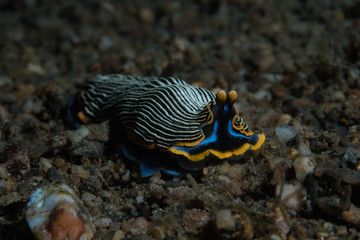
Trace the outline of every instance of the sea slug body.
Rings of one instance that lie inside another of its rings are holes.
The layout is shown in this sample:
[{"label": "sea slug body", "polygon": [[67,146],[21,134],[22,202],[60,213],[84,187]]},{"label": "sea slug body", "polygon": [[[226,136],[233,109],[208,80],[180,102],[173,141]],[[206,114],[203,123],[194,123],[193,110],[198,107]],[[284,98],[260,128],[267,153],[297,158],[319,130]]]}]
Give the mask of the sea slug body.
[{"label": "sea slug body", "polygon": [[265,135],[253,133],[240,116],[235,103],[237,96],[236,91],[219,91],[216,95],[206,89],[189,85],[185,81],[170,77],[135,77],[117,74],[112,74],[103,76],[99,76],[87,82],[82,91],[68,105],[68,117],[73,122],[89,123],[110,120],[110,126],[116,127],[116,135],[122,138],[121,149],[124,156],[140,165],[142,176],[149,176],[160,170],[172,175],[180,175],[184,173],[197,171],[204,167],[210,158],[224,159],[231,158],[241,155],[248,150],[258,150],[265,141]]}]

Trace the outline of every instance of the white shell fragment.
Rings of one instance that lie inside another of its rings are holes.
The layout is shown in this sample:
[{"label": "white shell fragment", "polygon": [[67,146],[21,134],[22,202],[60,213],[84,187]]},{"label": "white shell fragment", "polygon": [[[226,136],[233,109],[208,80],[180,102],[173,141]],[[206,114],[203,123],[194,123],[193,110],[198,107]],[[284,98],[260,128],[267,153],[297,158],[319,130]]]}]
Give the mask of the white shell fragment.
[{"label": "white shell fragment", "polygon": [[91,239],[94,235],[95,229],[90,215],[86,210],[71,188],[64,184],[56,184],[52,185],[47,185],[39,188],[30,196],[26,211],[26,219],[30,228],[38,240],[64,239],[71,240],[84,240]]}]

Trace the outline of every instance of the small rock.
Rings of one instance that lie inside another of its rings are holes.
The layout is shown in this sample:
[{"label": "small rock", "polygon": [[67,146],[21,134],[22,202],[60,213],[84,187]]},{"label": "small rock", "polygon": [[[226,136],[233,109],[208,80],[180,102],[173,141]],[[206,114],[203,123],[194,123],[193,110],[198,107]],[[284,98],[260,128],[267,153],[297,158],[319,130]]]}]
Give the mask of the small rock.
[{"label": "small rock", "polygon": [[73,165],[72,164],[71,169],[72,174],[76,175],[81,178],[84,179],[88,179],[90,176],[90,172],[82,167],[83,166],[77,165]]},{"label": "small rock", "polygon": [[276,83],[271,86],[271,91],[273,95],[277,98],[283,98],[287,96],[286,90],[284,86],[283,85],[279,83]]},{"label": "small rock", "polygon": [[113,236],[112,240],[120,240],[124,238],[126,234],[125,233],[123,230],[119,229],[117,230],[116,230]]},{"label": "small rock", "polygon": [[47,172],[49,168],[53,167],[50,161],[51,160],[43,157],[41,157],[39,163],[39,172],[44,176]]},{"label": "small rock", "polygon": [[355,96],[359,98],[360,98],[360,90],[356,89],[348,89],[345,93],[346,97]]},{"label": "small rock", "polygon": [[109,140],[109,125],[107,120],[106,122],[105,122],[98,124],[91,124],[87,125],[88,131],[89,129],[89,133],[86,137],[86,139],[91,141],[106,142]]},{"label": "small rock", "polygon": [[296,158],[293,164],[296,175],[297,180],[301,182],[304,182],[305,177],[310,173],[311,173],[314,171],[315,165],[313,158],[306,156],[307,157],[302,157]]},{"label": "small rock", "polygon": [[279,125],[288,125],[291,120],[292,120],[292,116],[289,114],[283,114],[279,117],[278,124]]},{"label": "small rock", "polygon": [[276,134],[281,142],[284,143],[286,143],[296,137],[299,132],[295,127],[289,126],[280,126],[275,129]]},{"label": "small rock", "polygon": [[93,175],[92,175],[87,179],[85,179],[80,187],[82,191],[87,191],[95,195],[99,193],[102,189],[102,182],[97,176]]},{"label": "small rock", "polygon": [[93,201],[96,199],[96,196],[88,192],[84,192],[86,193],[83,193],[81,197],[84,202],[88,202]]},{"label": "small rock", "polygon": [[234,229],[235,225],[235,221],[232,215],[232,213],[230,209],[225,209],[221,210],[216,213],[215,220],[217,229],[222,230],[226,230],[230,231]]},{"label": "small rock", "polygon": [[10,77],[1,75],[0,78],[0,87],[7,86],[5,85],[10,85],[12,82],[13,81]]},{"label": "small rock", "polygon": [[50,167],[46,173],[45,178],[45,179],[49,181],[49,182],[60,183],[64,182],[64,177],[59,169],[55,168],[56,167],[51,167],[51,169]]},{"label": "small rock", "polygon": [[45,74],[45,70],[44,69],[40,64],[32,62],[29,62],[27,66],[27,70],[31,73],[37,74],[39,75],[43,75]]},{"label": "small rock", "polygon": [[165,226],[160,225],[162,226],[155,226],[152,231],[155,238],[155,239],[160,240],[164,239],[166,236],[166,230]]},{"label": "small rock", "polygon": [[10,173],[9,172],[6,167],[7,164],[5,162],[4,164],[0,164],[0,179],[7,179],[11,177]]},{"label": "small rock", "polygon": [[51,145],[52,143],[52,148],[56,149],[59,148],[64,147],[68,142],[68,137],[69,133],[67,131],[65,132],[60,132],[52,138]]},{"label": "small rock", "polygon": [[272,110],[270,110],[263,114],[259,120],[259,123],[258,123],[260,127],[274,127],[278,121],[278,116],[276,112]]},{"label": "small rock", "polygon": [[[282,211],[280,207],[276,207],[274,210],[275,218],[275,225],[279,231],[283,233],[283,236],[286,236],[289,231],[290,228],[288,218],[289,220],[289,216],[287,216],[287,212],[286,211]],[[275,238],[270,238],[273,239],[277,239]],[[274,236],[273,234],[272,236]]]},{"label": "small rock", "polygon": [[279,195],[281,191],[281,187],[283,187],[282,192],[282,196],[281,194],[280,198],[284,206],[289,209],[294,210],[296,211],[300,209],[304,201],[304,197],[306,193],[304,188],[300,182],[292,182],[294,183],[289,183],[281,184],[277,185],[275,191],[277,196]]},{"label": "small rock", "polygon": [[185,231],[191,233],[197,233],[199,228],[200,228],[206,225],[211,219],[209,215],[206,211],[204,211],[197,209],[191,209],[186,211],[185,211],[182,217],[182,220]]},{"label": "small rock", "polygon": [[359,225],[360,223],[360,208],[356,207],[353,205],[351,205],[349,209],[350,210],[343,211],[342,214],[342,219],[354,225]]},{"label": "small rock", "polygon": [[136,202],[139,203],[145,202],[144,201],[144,197],[142,196],[137,196],[136,198]]},{"label": "small rock", "polygon": [[348,147],[347,147],[344,154],[342,158],[346,163],[350,163],[354,165],[354,166],[357,164],[357,160],[356,155],[354,149],[350,146]]},{"label": "small rock", "polygon": [[269,160],[268,158],[267,164],[268,162],[268,166],[270,171],[274,171],[275,169],[281,161],[287,161],[281,158],[270,158]]},{"label": "small rock", "polygon": [[185,187],[181,186],[182,187],[170,188],[170,189],[167,195],[167,199],[164,201],[170,206],[184,200],[184,196],[190,192],[191,191],[190,187],[184,186]]},{"label": "small rock", "polygon": [[330,216],[338,217],[340,216],[342,211],[344,210],[345,206],[343,202],[338,196],[334,195],[335,196],[327,197],[322,197],[318,199],[317,204],[318,208],[324,213],[325,213]]},{"label": "small rock", "polygon": [[101,218],[97,220],[94,223],[96,227],[101,229],[106,228],[112,223],[112,220],[109,218]]},{"label": "small rock", "polygon": [[73,156],[88,157],[86,158],[96,159],[101,158],[103,155],[104,148],[104,144],[99,142],[89,141],[85,139],[79,142],[71,144],[71,153]]},{"label": "small rock", "polygon": [[12,191],[14,190],[17,183],[17,179],[14,177],[9,178],[7,181],[6,179],[5,186],[8,191]]},{"label": "small rock", "polygon": [[174,45],[178,51],[179,50],[180,52],[184,52],[187,49],[189,44],[187,40],[183,38],[176,38],[174,41]]},{"label": "small rock", "polygon": [[300,155],[305,156],[310,156],[311,152],[312,154],[310,147],[306,144],[304,142],[300,142],[298,145],[297,150]]},{"label": "small rock", "polygon": [[155,15],[152,9],[147,8],[143,8],[139,10],[139,16],[142,22],[147,23],[153,23],[155,19]]},{"label": "small rock", "polygon": [[265,90],[261,90],[257,92],[254,95],[255,99],[258,100],[263,100],[263,99],[267,101],[271,101],[272,99],[271,93],[269,91]]},{"label": "small rock", "polygon": [[294,160],[300,156],[299,152],[295,149],[293,147],[290,151],[290,159],[293,160]]},{"label": "small rock", "polygon": [[340,91],[336,91],[330,96],[330,100],[333,101],[344,102],[345,100],[345,95]]},{"label": "small rock", "polygon": [[336,230],[336,234],[340,236],[341,235],[347,235],[348,233],[347,226],[339,226]]},{"label": "small rock", "polygon": [[22,176],[28,172],[30,171],[30,159],[29,159],[27,151],[17,144],[9,144],[11,145],[7,145],[3,153],[2,158],[6,163],[7,170],[14,176]]},{"label": "small rock", "polygon": [[137,235],[138,235],[145,232],[147,227],[148,227],[149,223],[145,218],[141,216],[142,217],[137,217],[134,221],[134,222],[127,226],[123,225],[123,229],[126,231],[130,231],[132,234]]},{"label": "small rock", "polygon": [[18,191],[21,195],[26,196],[28,196],[30,192],[31,188],[30,183],[26,182],[27,183],[22,183],[18,185]]},{"label": "small rock", "polygon": [[111,38],[107,36],[102,36],[100,42],[99,47],[101,48],[99,49],[105,50],[111,48],[113,46],[113,42]]},{"label": "small rock", "polygon": [[28,99],[24,104],[22,108],[23,112],[26,113],[31,113],[33,109],[33,99]]},{"label": "small rock", "polygon": [[65,163],[66,162],[64,158],[56,158],[54,162],[53,161],[53,165],[57,168],[61,168]]},{"label": "small rock", "polygon": [[80,127],[80,128],[74,131],[71,131],[71,135],[70,133],[69,140],[73,143],[77,143],[79,142],[86,137],[89,133],[89,129],[87,127],[83,126]]}]

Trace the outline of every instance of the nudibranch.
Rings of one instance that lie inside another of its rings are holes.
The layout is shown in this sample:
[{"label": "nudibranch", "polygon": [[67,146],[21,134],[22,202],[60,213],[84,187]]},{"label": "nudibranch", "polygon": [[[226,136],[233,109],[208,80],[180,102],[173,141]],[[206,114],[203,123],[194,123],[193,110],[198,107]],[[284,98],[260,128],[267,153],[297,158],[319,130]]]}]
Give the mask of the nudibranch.
[{"label": "nudibranch", "polygon": [[182,175],[187,172],[193,173],[203,168],[210,158],[225,159],[237,157],[249,150],[255,151],[261,147],[265,140],[265,135],[252,132],[239,115],[235,102],[238,94],[234,91],[225,92],[220,91],[215,94],[208,90],[200,87],[192,86],[180,79],[169,77],[135,77],[117,74],[100,76],[88,81],[81,92],[68,103],[68,118],[73,122],[88,123],[110,121],[110,127],[114,125],[117,130],[114,134],[125,136],[120,143],[122,154],[127,158],[139,164],[142,176],[149,176],[160,170],[174,176]]}]

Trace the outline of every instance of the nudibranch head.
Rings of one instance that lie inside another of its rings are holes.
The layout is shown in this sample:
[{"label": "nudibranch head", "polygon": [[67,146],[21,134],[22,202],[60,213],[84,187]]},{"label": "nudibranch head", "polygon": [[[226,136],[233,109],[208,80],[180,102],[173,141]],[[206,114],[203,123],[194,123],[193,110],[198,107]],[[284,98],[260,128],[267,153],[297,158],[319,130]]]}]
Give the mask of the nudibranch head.
[{"label": "nudibranch head", "polygon": [[[216,103],[211,109],[211,113],[213,116],[213,121],[202,129],[205,137],[203,141],[193,147],[172,146],[169,150],[171,153],[179,156],[181,160],[180,164],[187,165],[183,163],[187,161],[196,162],[206,161],[209,156],[214,156],[219,159],[224,159],[243,154],[248,150],[258,150],[265,140],[265,135],[261,134],[256,134],[252,131],[249,128],[240,116],[235,103],[237,96],[236,91],[231,91],[227,94],[223,91],[219,91],[216,95]],[[195,165],[192,163],[188,163],[188,165]]]},{"label": "nudibranch head", "polygon": [[239,115],[236,105],[237,93],[233,91],[226,92],[220,91],[215,95],[210,91],[203,88],[192,86],[177,78],[134,77],[115,74],[100,76],[87,82],[76,103],[70,102],[68,111],[69,119],[80,119],[83,123],[94,122],[100,122],[108,119],[122,131],[127,140],[120,146],[125,157],[140,164],[143,176],[148,176],[159,170],[163,170],[173,175],[184,170],[190,170],[195,171],[201,169],[211,157],[222,159],[238,156],[249,150],[257,150],[265,142],[265,135],[252,132]]}]

